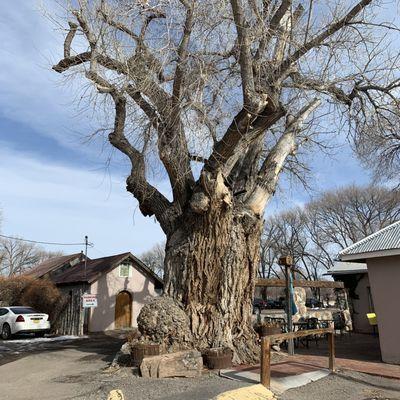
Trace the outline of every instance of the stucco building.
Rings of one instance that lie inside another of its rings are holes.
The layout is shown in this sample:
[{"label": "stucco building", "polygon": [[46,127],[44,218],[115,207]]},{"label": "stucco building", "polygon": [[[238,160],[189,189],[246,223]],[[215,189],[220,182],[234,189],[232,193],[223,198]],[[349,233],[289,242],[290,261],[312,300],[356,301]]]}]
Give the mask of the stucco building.
[{"label": "stucco building", "polygon": [[[163,285],[162,280],[150,270],[137,258],[128,252],[121,254],[95,259],[86,259],[81,253],[54,258],[46,261],[30,271],[29,275],[39,279],[51,279],[65,295],[67,301],[62,315],[57,322],[57,330],[64,334],[75,334],[85,332],[96,332],[133,327],[137,326],[136,319],[143,305],[161,293]],[[97,306],[83,310],[82,305],[82,297],[84,293],[97,295]]]},{"label": "stucco building", "polygon": [[[339,253],[340,260],[355,263],[365,263],[367,267],[368,278],[373,308],[377,316],[378,329],[382,360],[387,363],[400,364],[400,345],[399,341],[400,335],[400,227],[400,220],[348,247]],[[366,290],[362,296],[368,297],[368,293]],[[367,303],[368,299],[363,300]]]},{"label": "stucco building", "polygon": [[374,333],[374,329],[369,323],[366,314],[374,312],[374,307],[369,279],[368,275],[367,264],[363,263],[349,262],[336,262],[334,266],[329,271],[326,275],[331,275],[335,281],[342,281],[348,293],[348,299],[352,322],[353,331],[359,333]]}]

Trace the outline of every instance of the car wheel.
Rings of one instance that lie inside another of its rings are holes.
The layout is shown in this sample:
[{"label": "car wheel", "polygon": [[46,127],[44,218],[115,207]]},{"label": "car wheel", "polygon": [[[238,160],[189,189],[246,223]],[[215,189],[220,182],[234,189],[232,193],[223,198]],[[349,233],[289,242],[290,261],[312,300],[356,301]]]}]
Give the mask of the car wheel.
[{"label": "car wheel", "polygon": [[6,323],[4,323],[1,332],[1,337],[3,340],[7,340],[11,338],[12,335],[10,326]]}]

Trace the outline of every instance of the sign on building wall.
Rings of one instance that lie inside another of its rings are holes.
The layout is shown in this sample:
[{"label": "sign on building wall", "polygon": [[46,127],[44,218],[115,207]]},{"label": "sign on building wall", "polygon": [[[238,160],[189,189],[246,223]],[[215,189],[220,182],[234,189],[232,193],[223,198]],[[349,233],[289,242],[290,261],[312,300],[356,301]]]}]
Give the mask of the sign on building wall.
[{"label": "sign on building wall", "polygon": [[82,297],[83,306],[84,308],[88,308],[97,307],[97,294],[83,294]]}]

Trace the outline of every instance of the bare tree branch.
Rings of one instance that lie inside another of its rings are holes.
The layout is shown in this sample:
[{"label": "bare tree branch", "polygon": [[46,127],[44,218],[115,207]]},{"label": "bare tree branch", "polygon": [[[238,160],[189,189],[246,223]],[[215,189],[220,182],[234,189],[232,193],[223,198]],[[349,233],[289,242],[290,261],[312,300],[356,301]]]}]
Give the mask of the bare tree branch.
[{"label": "bare tree branch", "polygon": [[73,23],[74,22],[69,22],[70,29],[65,39],[64,46],[64,58],[69,58],[70,56],[71,44],[76,33],[78,27],[77,24]]},{"label": "bare tree branch", "polygon": [[183,76],[184,72],[183,67],[183,63],[185,62],[187,54],[187,49],[189,42],[193,24],[194,18],[194,3],[190,4],[185,2],[186,4],[186,18],[183,32],[181,40],[178,49],[177,53],[178,57],[174,80],[173,84],[172,97],[173,108],[178,104],[181,97],[181,93]]},{"label": "bare tree branch", "polygon": [[167,232],[171,227],[168,211],[171,207],[171,203],[153,186],[147,182],[145,174],[145,162],[142,154],[131,145],[124,135],[124,131],[126,115],[126,101],[125,97],[117,93],[113,92],[111,94],[115,103],[115,118],[114,131],[109,134],[109,140],[112,145],[126,155],[130,159],[132,166],[131,173],[127,180],[127,190],[132,193],[139,202],[139,207],[144,215],[155,215],[159,221],[163,229]]},{"label": "bare tree branch", "polygon": [[274,193],[279,175],[283,168],[286,158],[297,149],[296,136],[304,122],[308,117],[321,103],[321,99],[315,99],[302,108],[296,116],[289,116],[287,120],[287,125],[285,131],[271,150],[261,166],[255,185],[254,189],[248,196],[246,201],[247,207],[253,211],[256,215],[262,213],[268,200]]},{"label": "bare tree branch", "polygon": [[309,51],[314,48],[322,44],[326,39],[334,34],[344,27],[355,17],[367,6],[373,1],[371,0],[361,0],[358,4],[353,7],[347,14],[336,22],[331,24],[322,32],[318,35],[313,38],[302,46],[285,60],[283,61],[281,65],[276,72],[275,76],[280,77],[288,72],[293,63],[297,61]]},{"label": "bare tree branch", "polygon": [[242,2],[242,0],[231,0],[231,4],[238,37],[238,42],[240,53],[240,65],[244,103],[244,109],[251,113],[257,106],[253,104],[254,100],[255,87],[254,83],[252,58],[251,51],[251,42],[249,32],[249,27],[245,17]]}]

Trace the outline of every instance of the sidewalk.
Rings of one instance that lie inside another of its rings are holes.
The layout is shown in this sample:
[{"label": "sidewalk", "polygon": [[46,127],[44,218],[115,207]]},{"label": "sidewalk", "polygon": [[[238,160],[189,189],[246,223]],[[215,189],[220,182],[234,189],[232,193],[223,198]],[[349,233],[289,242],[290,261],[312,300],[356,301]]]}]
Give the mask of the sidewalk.
[{"label": "sidewalk", "polygon": [[[309,342],[309,348],[301,346],[295,349],[295,356],[289,356],[284,352],[274,353],[276,361],[271,364],[271,389],[276,393],[282,393],[289,389],[299,387],[328,376],[330,372],[328,368],[328,345],[326,340],[321,339],[317,342]],[[386,364],[380,361],[380,352],[378,338],[370,335],[351,334],[352,335],[335,339],[335,364],[337,370],[348,370],[380,377],[400,380],[400,365]],[[260,365],[254,366],[237,366],[231,369],[221,371],[221,376],[249,383],[258,383],[260,379]]]},{"label": "sidewalk", "polygon": [[[336,368],[340,369],[357,371],[358,372],[395,379],[400,379],[400,365],[395,365],[383,363],[381,359],[379,343],[379,337],[365,334],[353,334],[349,336],[341,337],[337,337],[335,341],[335,352]],[[319,340],[318,345],[312,341],[309,348],[300,347],[294,350],[296,354],[294,357],[296,361],[302,363],[325,368],[328,364],[328,348],[326,340]]]},{"label": "sidewalk", "polygon": [[[303,386],[307,384],[318,380],[324,378],[331,373],[328,369],[301,363],[295,361],[291,358],[288,358],[288,360],[271,365],[271,390],[277,394],[281,394],[287,390]],[[227,378],[237,380],[248,383],[260,383],[260,365],[255,366],[236,366],[231,369],[221,370],[220,375]]]}]

